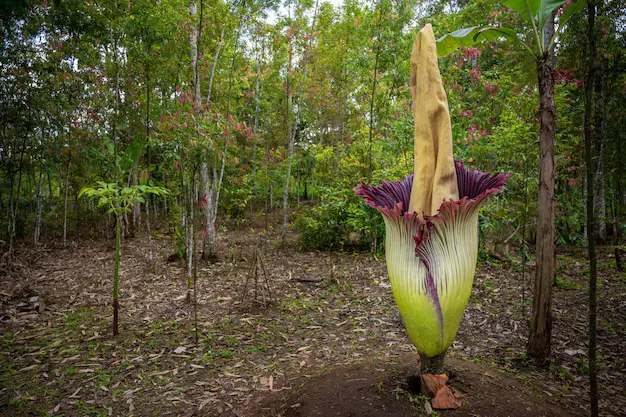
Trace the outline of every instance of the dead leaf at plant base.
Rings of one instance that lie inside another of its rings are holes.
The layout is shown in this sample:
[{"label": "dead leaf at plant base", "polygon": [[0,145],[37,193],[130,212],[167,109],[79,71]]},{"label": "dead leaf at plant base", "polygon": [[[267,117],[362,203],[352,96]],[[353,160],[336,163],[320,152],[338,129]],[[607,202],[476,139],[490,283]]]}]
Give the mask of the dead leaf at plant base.
[{"label": "dead leaf at plant base", "polygon": [[422,393],[432,398],[432,407],[435,409],[456,409],[460,408],[462,404],[462,400],[466,395],[460,393],[451,386],[447,385],[448,379],[447,374],[441,374],[437,375],[431,374],[422,374],[420,377]]}]

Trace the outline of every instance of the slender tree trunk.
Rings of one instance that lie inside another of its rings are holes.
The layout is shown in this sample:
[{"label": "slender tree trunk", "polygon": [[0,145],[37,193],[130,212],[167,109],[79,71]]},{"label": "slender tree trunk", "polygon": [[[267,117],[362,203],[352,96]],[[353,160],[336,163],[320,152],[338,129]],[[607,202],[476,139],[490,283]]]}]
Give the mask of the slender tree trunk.
[{"label": "slender tree trunk", "polygon": [[34,246],[36,250],[39,244],[39,239],[41,227],[42,214],[43,196],[43,190],[42,184],[44,176],[44,168],[42,164],[40,171],[39,178],[37,185],[37,192],[36,199],[37,203],[36,220],[34,235]]},{"label": "slender tree trunk", "polygon": [[10,242],[10,249],[11,247],[11,236],[13,228],[12,226],[13,218],[13,211],[14,189],[15,173],[13,169],[13,158],[11,155],[10,161],[7,168],[8,172],[9,180],[9,198],[7,208],[7,216],[8,220],[7,229],[7,237]]},{"label": "slender tree trunk", "polygon": [[23,161],[26,145],[28,135],[25,134],[22,143],[19,166],[17,190],[15,194],[15,198],[13,198],[13,183],[14,175],[11,176],[11,192],[9,208],[10,213],[9,222],[9,245],[7,253],[3,257],[3,259],[6,255],[6,261],[9,266],[11,265],[11,260],[13,247],[16,231],[16,225],[19,208],[19,198],[21,193],[21,189],[23,166]]},{"label": "slender tree trunk", "polygon": [[[289,185],[291,174],[295,141],[295,137],[299,127],[300,115],[301,108],[300,106],[304,88],[306,81],[309,58],[313,36],[317,15],[319,0],[316,0],[315,8],[308,40],[307,49],[304,58],[304,72],[299,91],[297,102],[298,107],[296,111],[295,123],[290,135],[288,146],[288,155],[287,170],[285,178],[285,185],[283,197],[283,219],[282,242],[284,247],[288,225],[288,208]],[[291,107],[289,109],[291,112]]]},{"label": "slender tree trunk", "polygon": [[523,182],[523,195],[524,193],[523,203],[524,211],[522,221],[521,244],[522,266],[522,304],[521,309],[522,313],[522,317],[526,317],[526,273],[527,253],[526,232],[526,228],[528,213],[528,191],[527,189],[528,165],[525,159],[524,161]]},{"label": "slender tree trunk", "polygon": [[147,258],[147,262],[150,269],[154,269],[153,256],[153,244],[151,235],[150,216],[150,197],[149,193],[145,196],[146,202],[146,222],[147,244],[148,254]]},{"label": "slender tree trunk", "polygon": [[46,174],[48,185],[48,197],[47,195],[48,201],[48,206],[51,207],[53,202],[53,194],[51,182],[51,176],[50,172],[51,170],[49,166],[46,170]]},{"label": "slender tree trunk", "polygon": [[603,153],[604,147],[604,142],[602,132],[599,132],[598,126],[596,126],[596,132],[594,136],[594,142],[596,146],[595,159],[594,188],[594,208],[596,224],[596,238],[599,243],[606,243],[607,237],[607,233],[606,224],[607,220],[606,203],[605,188],[604,161]]},{"label": "slender tree trunk", "polygon": [[[112,136],[114,148],[113,162],[114,166],[114,183],[119,186],[119,177],[118,156],[119,150],[117,126],[119,115],[119,110],[121,98],[120,95],[120,89],[118,51],[118,43],[117,38],[112,31],[110,32],[111,42],[113,45],[113,56],[115,68],[115,99],[114,114],[112,124]],[[116,215],[116,240],[121,233],[121,220],[119,215]],[[117,307],[114,306],[115,317],[114,326],[114,335],[117,335]],[[118,245],[116,244],[116,252],[120,251]],[[118,209],[118,203],[115,203],[115,208]],[[69,174],[69,162],[68,164],[68,176]],[[65,235],[64,237],[64,246],[65,244]],[[117,273],[115,279],[117,281]]]},{"label": "slender tree trunk", "polygon": [[[151,129],[150,110],[151,89],[150,84],[150,68],[147,63],[145,68],[146,82],[146,161],[147,164],[145,180],[148,185],[150,181],[150,171],[151,167],[150,152]],[[146,222],[147,244],[148,255],[147,259],[148,267],[152,270],[154,270],[153,257],[153,244],[151,235],[150,218],[150,203],[151,199],[150,194],[146,194],[145,198],[146,210]],[[148,49],[148,55],[151,56],[151,47],[149,44]]]},{"label": "slender tree trunk", "polygon": [[223,43],[224,33],[225,29],[223,28],[220,35],[220,39],[218,43],[217,49],[214,58],[210,76],[207,97],[207,103],[210,103],[213,83],[215,71],[216,69],[219,56]]},{"label": "slender tree trunk", "polygon": [[[216,168],[217,160],[217,155],[214,159],[211,167],[207,167],[206,172],[205,192],[206,198],[204,203],[205,229],[205,237],[203,251],[203,258],[206,260],[217,260],[217,248],[218,240],[216,224],[220,193],[225,168],[226,156],[229,141],[225,138],[224,146],[222,152],[220,172],[218,177]],[[227,99],[227,106],[226,115],[230,116],[231,99],[233,79],[235,68],[237,52],[241,32],[238,31],[235,41],[235,45],[229,75],[229,85]]]},{"label": "slender tree trunk", "polygon": [[187,288],[187,300],[191,300],[191,296],[193,273],[193,263],[195,254],[194,241],[194,224],[193,191],[194,187],[192,183],[188,184],[186,208],[187,212],[186,230],[187,240],[186,244],[187,246],[187,273],[188,277]]},{"label": "slender tree trunk", "polygon": [[595,124],[595,128],[593,144],[595,151],[594,199],[594,205],[595,219],[597,224],[596,231],[596,238],[600,242],[605,243],[607,239],[607,234],[606,225],[607,221],[605,191],[604,158],[604,129],[606,118],[602,88],[602,76],[601,67],[596,64],[594,78],[595,90],[594,94],[595,104],[594,116]]},{"label": "slender tree trunk", "polygon": [[[202,11],[203,5],[202,0],[200,0],[200,8],[201,12],[200,19],[195,24],[191,26],[191,30],[189,42],[190,46],[190,57],[192,73],[192,80],[194,92],[194,99],[199,107],[201,105],[200,86],[200,81],[198,67],[200,48],[200,32],[202,25]],[[196,1],[192,1],[189,6],[189,13],[195,20],[197,13],[197,5]]]},{"label": "slender tree trunk", "polygon": [[[258,54],[257,59],[256,66],[256,70],[257,74],[255,82],[255,105],[254,128],[254,134],[258,133],[258,126],[260,107],[260,66],[261,54]],[[256,137],[253,145],[252,168],[252,173],[253,185],[252,183],[253,193],[254,197],[258,197],[257,176],[257,171],[258,165],[257,161],[258,145]]]},{"label": "slender tree trunk", "polygon": [[[197,286],[197,259],[198,258],[194,257],[193,264],[193,310],[194,332],[194,339],[196,347],[198,346],[199,333],[198,324],[198,317]],[[192,245],[195,249],[196,245],[196,239],[194,234],[192,238],[193,242]]]},{"label": "slender tree trunk", "polygon": [[[188,184],[188,191],[185,193],[187,201],[185,205],[186,217],[186,232],[187,266],[188,284],[187,299],[191,302],[191,295],[193,271],[194,243],[194,210],[193,206],[195,183],[195,169]],[[202,104],[202,99],[200,91],[200,84],[199,63],[201,51],[201,45],[203,18],[203,1],[200,0],[200,9],[199,18],[192,27],[189,40],[190,46],[190,53],[194,92],[194,100],[199,108]],[[197,14],[197,3],[193,0],[189,7],[190,14],[195,18]],[[201,169],[205,166],[206,162],[202,162]]]},{"label": "slender tree trunk", "polygon": [[114,50],[115,78],[115,103],[114,116],[112,126],[112,136],[114,144],[114,176],[115,184],[117,185],[119,181],[119,168],[117,163],[118,151],[117,124],[119,116],[120,97],[119,78],[118,46],[117,39],[113,34],[113,32],[111,32],[112,41]]},{"label": "slender tree trunk", "polygon": [[203,198],[201,206],[204,217],[204,234],[203,251],[202,255],[204,260],[213,260],[216,254],[215,251],[215,243],[213,239],[215,235],[213,226],[211,209],[209,201],[213,201],[214,199],[213,193],[215,192],[214,182],[211,178],[215,178],[215,175],[209,173],[209,167],[207,163],[202,163],[200,167],[200,177],[201,187],[203,191]]},{"label": "slender tree trunk", "polygon": [[69,186],[69,178],[72,159],[71,152],[68,159],[68,164],[67,166],[65,182],[64,199],[64,211],[63,234],[63,246],[66,246],[67,238],[67,206]]},{"label": "slender tree trunk", "polygon": [[7,251],[0,260],[5,260],[7,266],[10,268],[12,260],[11,261],[13,247],[16,231],[16,223],[18,218],[19,206],[19,201],[21,192],[23,168],[23,161],[26,147],[26,143],[31,129],[32,119],[31,95],[29,92],[28,99],[28,118],[27,131],[24,133],[20,155],[18,182],[17,187],[17,191],[15,195],[15,199],[13,199],[13,183],[14,177],[12,172],[11,177],[11,192],[9,208],[9,246]]},{"label": "slender tree trunk", "polygon": [[595,20],[595,3],[588,2],[588,43],[589,47],[588,72],[585,82],[585,102],[584,125],[585,151],[585,159],[587,183],[587,197],[586,201],[587,211],[587,226],[589,235],[588,244],[588,253],[590,265],[589,290],[589,346],[588,351],[591,410],[591,417],[598,417],[598,396],[597,373],[596,346],[597,320],[597,271],[596,248],[596,222],[594,216],[594,168],[593,143],[594,139],[592,126],[593,108],[593,90],[596,67]]},{"label": "slender tree trunk", "polygon": [[[137,203],[133,203],[132,224],[132,234],[134,237],[136,229],[140,228],[141,218],[141,206],[139,202],[135,202]],[[138,185],[138,175],[137,171],[139,167],[138,159],[133,166],[131,170],[129,181],[129,186],[134,186]]]},{"label": "slender tree trunk", "polygon": [[[551,53],[548,49],[537,61],[537,70],[540,100],[540,116],[541,114],[539,145],[540,151],[540,170],[538,203],[536,255],[536,271],[533,301],[533,305],[528,346],[528,354],[538,365],[545,365],[550,361],[551,343],[552,317],[551,311],[552,303],[552,292],[555,262],[554,227],[554,197],[555,177],[554,154],[556,129],[554,95],[554,72]],[[546,24],[546,39],[551,39],[554,34],[554,21],[552,17],[551,22]]]},{"label": "slender tree trunk", "polygon": [[234,50],[231,62],[231,67],[229,73],[229,78],[227,98],[227,106],[226,117],[230,116],[233,80],[233,76],[235,69],[236,65],[236,61],[240,38],[241,34],[241,30],[237,30],[237,35],[235,39]]},{"label": "slender tree trunk", "polygon": [[[369,155],[368,178],[368,184],[371,180],[373,170],[373,140],[375,103],[375,97],[377,85],[377,80],[378,66],[381,48],[380,33],[380,27],[379,27],[375,60],[374,70],[370,100],[369,141]],[[382,3],[379,6],[379,10],[378,27],[380,25],[382,18]]]},{"label": "slender tree trunk", "polygon": [[112,304],[113,310],[113,336],[117,336],[119,332],[119,319],[118,321],[119,307],[118,293],[119,283],[119,273],[121,234],[121,220],[119,215],[116,215],[116,231],[115,254],[114,274],[113,291],[113,300]]},{"label": "slender tree trunk", "polygon": [[[213,185],[216,181],[210,177],[210,173],[215,171],[215,167],[210,167],[206,161],[202,161],[200,165],[200,170],[199,175],[200,179],[201,201],[201,207],[204,217],[204,228],[205,236],[202,255],[204,260],[214,258],[216,250],[213,237],[215,237],[214,224],[212,221],[211,209],[215,190]],[[200,2],[199,19],[197,25],[193,26],[190,38],[191,60],[194,82],[194,99],[199,106],[201,106],[199,63],[201,56],[201,48],[203,17],[204,9],[202,0]],[[193,269],[192,252],[195,250],[195,242],[193,226],[193,202],[189,207],[188,216],[189,224],[186,230],[190,234],[187,238],[187,245],[192,248],[188,251],[188,289],[191,290],[192,283]],[[207,95],[207,103],[210,103],[213,82],[220,51],[223,43],[224,30],[222,30],[216,53],[213,61]],[[190,4],[190,13],[194,16],[197,14],[196,3]],[[189,194],[191,200],[195,184],[194,180],[194,187],[191,187]]]},{"label": "slender tree trunk", "polygon": [[[167,195],[166,193],[163,197],[163,206],[164,204],[163,210],[166,217],[168,214],[168,202]],[[164,186],[167,190],[168,184],[168,180],[167,171],[166,169],[163,175]]]},{"label": "slender tree trunk", "polygon": [[[288,56],[287,71],[285,79],[287,98],[287,108],[285,122],[287,133],[284,144],[285,157],[289,149],[289,143],[292,136],[292,126],[291,121],[292,117],[293,95],[293,88],[291,84],[291,80],[293,63],[293,49],[292,34],[289,34],[287,38],[288,46]],[[290,25],[292,24],[291,15],[291,3],[289,3],[288,16]]]},{"label": "slender tree trunk", "polygon": [[619,272],[623,272],[622,257],[622,252],[620,248],[619,234],[618,227],[617,204],[617,186],[614,182],[614,186],[612,192],[612,205],[611,203],[612,211],[612,229],[614,249],[614,253],[616,264],[616,268]]},{"label": "slender tree trunk", "polygon": [[[583,178],[582,183],[582,190],[581,192],[582,196],[582,200],[586,202],[587,191],[586,190],[586,183],[587,185],[586,174]],[[588,239],[588,233],[586,221],[583,225],[583,240],[587,241]],[[583,206],[583,210],[585,219],[587,218],[587,207],[585,203]]]},{"label": "slender tree trunk", "polygon": [[[369,139],[369,154],[368,177],[368,183],[372,182],[371,181],[373,170],[373,141],[375,113],[375,98],[377,83],[378,66],[381,46],[380,35],[380,26],[382,18],[382,2],[379,6],[379,11],[377,37],[377,45],[371,94],[370,101]],[[373,225],[373,209],[368,206],[368,222],[370,226],[370,251],[375,253],[377,244],[376,237]]]}]

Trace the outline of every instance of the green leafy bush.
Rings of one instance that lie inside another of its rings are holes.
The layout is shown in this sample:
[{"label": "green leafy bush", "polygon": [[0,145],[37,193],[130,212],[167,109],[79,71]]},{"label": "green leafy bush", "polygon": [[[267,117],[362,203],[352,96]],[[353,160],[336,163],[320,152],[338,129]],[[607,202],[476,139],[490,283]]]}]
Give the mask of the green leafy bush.
[{"label": "green leafy bush", "polygon": [[245,210],[248,203],[254,197],[252,188],[246,185],[247,186],[241,187],[223,188],[224,195],[220,202],[225,211],[225,214],[230,218],[236,220],[243,220],[245,216]]},{"label": "green leafy bush", "polygon": [[341,248],[348,246],[357,246],[362,249],[369,248],[371,238],[377,242],[377,249],[382,247],[382,243],[384,239],[384,223],[380,216],[370,215],[369,208],[355,198],[352,194],[342,191],[324,188],[321,197],[321,202],[314,207],[300,206],[296,214],[294,226],[300,233],[301,248],[308,249],[327,250]]}]

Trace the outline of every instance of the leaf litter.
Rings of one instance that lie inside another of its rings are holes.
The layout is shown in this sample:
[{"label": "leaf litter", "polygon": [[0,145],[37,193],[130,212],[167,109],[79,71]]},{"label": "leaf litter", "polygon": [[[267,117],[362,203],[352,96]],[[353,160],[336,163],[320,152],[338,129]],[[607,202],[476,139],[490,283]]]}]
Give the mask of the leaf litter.
[{"label": "leaf litter", "polygon": [[[416,354],[405,333],[389,287],[384,261],[362,253],[338,253],[331,272],[327,253],[295,251],[295,234],[284,250],[271,244],[272,233],[260,239],[249,230],[230,231],[222,237],[223,254],[231,242],[256,242],[242,248],[242,260],[199,265],[198,288],[199,344],[195,346],[191,303],[187,302],[186,274],[183,264],[167,263],[170,241],[155,237],[155,273],[144,271],[145,239],[136,238],[124,241],[120,271],[121,333],[118,339],[110,338],[110,299],[113,258],[111,246],[91,242],[69,248],[34,252],[21,249],[18,273],[0,280],[2,379],[6,388],[0,392],[0,415],[60,413],[70,416],[96,412],[106,415],[147,415],[157,408],[161,415],[189,415],[199,411],[222,415],[254,415],[267,396],[294,392],[303,381],[337,368],[366,362],[372,358],[383,361]],[[559,254],[559,265],[572,286],[555,290],[553,360],[550,371],[530,367],[524,357],[530,306],[522,304],[522,289],[530,299],[533,273],[527,273],[525,284],[515,263],[480,263],[471,300],[449,356],[453,358],[485,365],[519,378],[575,414],[586,413],[588,398],[586,367],[587,332],[586,281],[580,261],[582,253]],[[624,303],[626,279],[605,262],[600,269],[598,348],[601,408],[604,415],[621,415],[626,407],[624,341],[626,336]],[[255,248],[258,241],[267,242],[262,249],[275,302],[266,307],[242,301],[241,296]],[[24,302],[38,296],[40,311],[23,315]],[[289,281],[292,276],[323,278],[309,282]],[[430,411],[426,405],[421,406],[422,413]]]}]

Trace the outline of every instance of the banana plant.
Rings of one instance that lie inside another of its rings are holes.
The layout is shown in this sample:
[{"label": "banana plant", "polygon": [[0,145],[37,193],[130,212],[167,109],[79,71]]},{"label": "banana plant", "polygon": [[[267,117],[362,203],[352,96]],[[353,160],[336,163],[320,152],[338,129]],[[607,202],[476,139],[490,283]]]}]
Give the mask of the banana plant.
[{"label": "banana plant", "polygon": [[78,195],[79,198],[83,196],[97,200],[99,206],[103,206],[108,208],[107,212],[115,215],[116,221],[116,239],[112,305],[113,309],[113,335],[117,336],[119,332],[118,316],[119,308],[118,294],[121,234],[121,218],[126,212],[130,212],[133,205],[140,203],[145,203],[145,194],[165,195],[169,192],[165,189],[160,187],[144,185],[138,185],[127,187],[121,187],[117,184],[98,181],[98,187],[86,187],[81,190]]},{"label": "banana plant", "polygon": [[[582,11],[588,0],[576,0],[572,4],[564,6],[569,0],[504,0],[503,5],[518,13],[531,29],[530,36],[505,27],[472,27],[460,29],[437,39],[437,51],[439,56],[445,56],[460,47],[466,47],[485,40],[505,39],[521,45],[536,62],[536,66],[539,95],[540,128],[539,137],[540,165],[540,182],[538,200],[535,289],[528,344],[528,353],[539,365],[549,362],[552,320],[551,316],[552,284],[554,273],[554,208],[555,168],[554,159],[556,132],[556,113],[554,101],[554,73],[552,51],[559,34],[563,32],[569,20]],[[554,16],[562,5],[562,12],[558,18],[558,28],[554,29]]]},{"label": "banana plant", "polygon": [[512,28],[488,26],[478,26],[463,28],[442,36],[437,41],[437,52],[439,57],[443,57],[453,52],[460,47],[468,47],[483,41],[492,41],[503,38],[521,45],[530,55],[538,60],[542,59],[553,47],[559,34],[563,32],[568,21],[575,15],[581,12],[586,4],[587,0],[579,0],[564,8],[558,20],[558,27],[553,34],[548,34],[544,29],[554,12],[570,0],[504,0],[503,5],[519,14],[530,26],[532,32],[530,35],[531,41],[525,40],[524,33],[518,33]]},{"label": "banana plant", "polygon": [[510,176],[500,173],[491,174],[469,169],[462,163],[454,160],[452,153],[452,131],[446,95],[438,69],[435,39],[431,26],[427,25],[419,33],[413,46],[410,82],[414,106],[414,173],[397,182],[384,182],[378,187],[362,183],[354,190],[370,206],[378,210],[383,216],[386,227],[385,253],[388,272],[394,297],[411,341],[416,347],[420,356],[420,375],[423,393],[433,396],[433,408],[458,408],[461,404],[459,396],[447,385],[443,365],[445,354],[455,338],[471,292],[478,253],[478,211],[489,196],[500,191]]}]

